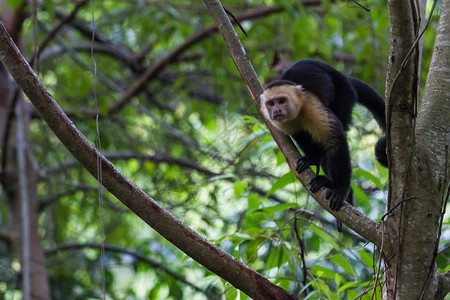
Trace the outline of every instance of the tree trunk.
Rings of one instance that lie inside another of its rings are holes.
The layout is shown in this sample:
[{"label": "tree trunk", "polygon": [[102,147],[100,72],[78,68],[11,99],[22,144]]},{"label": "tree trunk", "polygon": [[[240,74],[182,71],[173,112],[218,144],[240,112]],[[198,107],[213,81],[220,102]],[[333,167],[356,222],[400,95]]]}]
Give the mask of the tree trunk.
[{"label": "tree trunk", "polygon": [[[448,115],[444,112],[449,112],[448,85],[448,57],[437,57],[442,51],[438,41],[446,35],[438,33],[435,51],[420,112],[417,119],[417,100],[419,59],[421,49],[416,42],[423,26],[419,21],[425,21],[424,12],[418,13],[412,2],[394,0],[389,2],[391,26],[391,47],[389,71],[387,81],[387,122],[390,129],[390,183],[387,220],[385,226],[396,232],[397,246],[393,251],[384,251],[383,255],[385,263],[385,285],[383,295],[383,299],[439,299],[443,297],[439,284],[441,275],[435,271],[437,243],[439,239],[439,224],[445,191],[447,186],[445,172],[447,164],[445,135],[449,127]],[[449,29],[443,23],[448,23],[448,16],[445,12],[446,3],[443,4],[440,30]],[[408,53],[412,49],[411,55],[408,60]],[[444,70],[444,64],[447,68],[447,74]]]},{"label": "tree trunk", "polygon": [[[38,230],[38,200],[36,188],[36,175],[29,155],[25,155],[28,142],[24,138],[29,130],[30,113],[26,108],[26,104],[22,93],[16,93],[14,82],[4,67],[0,62],[0,145],[3,149],[2,156],[0,181],[6,194],[8,209],[8,230],[13,245],[21,264],[21,271],[23,298],[28,299],[34,298],[45,299],[50,299],[50,293],[45,264],[44,255]],[[17,43],[20,45],[20,34],[25,15],[25,3],[14,12],[10,11],[6,4],[2,1],[3,12],[0,18]],[[18,150],[22,151],[23,165],[21,169],[18,165]],[[17,126],[18,119],[21,126]]]}]

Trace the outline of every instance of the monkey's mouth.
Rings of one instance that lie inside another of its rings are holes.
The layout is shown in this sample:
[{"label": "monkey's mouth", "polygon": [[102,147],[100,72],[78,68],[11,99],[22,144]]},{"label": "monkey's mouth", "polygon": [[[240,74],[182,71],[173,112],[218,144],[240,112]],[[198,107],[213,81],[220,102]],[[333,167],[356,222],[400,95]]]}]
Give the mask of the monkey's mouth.
[{"label": "monkey's mouth", "polygon": [[287,117],[287,115],[283,114],[274,114],[273,116],[273,120],[278,121],[282,121],[286,119]]}]

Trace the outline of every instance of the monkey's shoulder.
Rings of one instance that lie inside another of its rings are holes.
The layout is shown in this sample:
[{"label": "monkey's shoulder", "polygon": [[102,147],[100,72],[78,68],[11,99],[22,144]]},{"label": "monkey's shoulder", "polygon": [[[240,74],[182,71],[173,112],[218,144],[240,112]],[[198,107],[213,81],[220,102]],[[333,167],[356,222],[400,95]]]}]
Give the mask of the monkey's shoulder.
[{"label": "monkey's shoulder", "polygon": [[301,86],[306,90],[314,94],[319,98],[321,102],[330,107],[338,102],[347,102],[350,106],[356,100],[356,93],[349,77],[345,75],[326,63],[311,59],[303,59],[296,62],[281,75],[280,79],[282,80],[291,81]]}]

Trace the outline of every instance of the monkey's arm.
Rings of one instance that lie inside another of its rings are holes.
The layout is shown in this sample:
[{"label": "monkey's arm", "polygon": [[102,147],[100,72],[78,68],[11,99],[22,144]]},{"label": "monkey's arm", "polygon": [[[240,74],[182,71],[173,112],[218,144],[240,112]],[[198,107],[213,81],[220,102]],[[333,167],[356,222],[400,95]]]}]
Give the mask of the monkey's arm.
[{"label": "monkey's arm", "polygon": [[338,210],[346,200],[351,204],[353,204],[353,200],[350,193],[351,167],[350,154],[348,144],[344,133],[335,138],[332,146],[327,148],[327,150],[323,158],[322,166],[329,181],[326,180],[318,176],[311,181],[311,187],[317,190],[322,186],[331,187],[326,196],[326,198],[330,200],[330,208],[333,210]]},{"label": "monkey's arm", "polygon": [[321,161],[321,157],[323,154],[322,146],[314,141],[311,135],[304,131],[300,131],[294,135],[293,138],[302,151],[304,155],[297,161],[296,168],[296,172],[300,173],[307,169],[309,166],[314,165],[316,166],[316,174],[319,174]]},{"label": "monkey's arm", "polygon": [[[351,169],[350,154],[345,133],[339,126],[330,141],[331,145],[324,145],[315,141],[310,134],[304,131],[300,131],[293,136],[294,139],[305,155],[297,161],[296,170],[299,174],[312,165],[317,166],[316,177],[311,180],[310,185],[310,191],[314,193],[318,191],[321,187],[326,187],[330,188],[326,198],[330,200],[330,208],[334,210],[338,210],[346,199],[349,193],[350,185]],[[319,175],[321,165],[326,176]]]}]

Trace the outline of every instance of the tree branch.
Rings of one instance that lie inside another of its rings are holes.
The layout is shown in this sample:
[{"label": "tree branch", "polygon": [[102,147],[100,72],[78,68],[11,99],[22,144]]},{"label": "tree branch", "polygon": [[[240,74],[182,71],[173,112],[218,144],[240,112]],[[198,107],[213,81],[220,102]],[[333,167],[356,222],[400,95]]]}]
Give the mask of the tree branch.
[{"label": "tree branch", "polygon": [[293,295],[273,284],[268,280],[229,254],[223,251],[177,219],[145,193],[126,177],[110,162],[92,146],[66,115],[46,89],[26,61],[4,27],[0,22],[0,59],[18,84],[58,138],[82,165],[96,178],[98,173],[97,166],[101,166],[102,185],[138,216],[165,238],[189,256],[251,297],[257,299],[296,299]]},{"label": "tree branch", "polygon": [[[391,209],[396,203],[405,197],[405,187],[408,170],[410,166],[413,141],[414,127],[416,108],[418,83],[417,78],[418,67],[415,62],[420,52],[411,50],[418,50],[413,46],[416,38],[416,25],[417,20],[413,19],[416,12],[412,1],[394,0],[389,0],[389,17],[391,32],[390,54],[386,82],[386,128],[387,150],[389,165],[389,180],[390,180],[388,197],[387,210]],[[391,125],[395,122],[395,126]]]},{"label": "tree branch", "polygon": [[[449,8],[450,4],[448,0],[444,0],[442,6],[441,14],[437,30],[435,45],[431,61],[417,122],[417,149],[426,160],[425,165],[438,166],[430,169],[433,184],[427,184],[428,188],[434,186],[433,190],[437,189],[443,195],[440,199],[437,197],[429,197],[430,201],[433,201],[435,207],[442,207],[440,219],[439,230],[436,236],[435,252],[431,264],[427,284],[437,276],[440,286],[440,294],[442,298],[450,292],[450,270],[442,275],[435,271],[438,252],[439,241],[441,237],[442,224],[450,192],[449,178],[450,166],[449,168],[450,155],[449,151],[450,137],[449,129],[450,127],[450,120],[445,112],[450,111],[450,104],[448,95],[450,94],[450,87],[447,82],[450,77],[450,71],[447,64],[450,60],[450,15]],[[433,193],[424,191],[427,196]],[[427,289],[425,285],[423,292]],[[436,1],[432,4],[435,5]]]},{"label": "tree branch", "polygon": [[[450,103],[449,99],[450,89],[448,82],[450,75],[449,65],[450,57],[450,47],[448,46],[450,42],[450,4],[448,0],[443,2],[440,19],[437,30],[436,40],[425,87],[420,110],[418,114],[417,127],[418,147],[424,151],[431,165],[444,166],[444,168],[431,168],[434,182],[438,182],[443,178],[450,179],[450,167],[445,168],[445,160],[449,154],[444,147],[450,144],[450,119],[447,114],[441,112],[450,112]],[[446,182],[444,182],[444,191],[445,187]],[[429,146],[434,144],[434,147]]]},{"label": "tree branch", "polygon": [[[256,107],[260,110],[259,96],[263,92],[263,88],[249,60],[244,48],[239,39],[221,4],[218,0],[203,0],[209,11],[224,39],[237,68],[241,75],[255,103]],[[312,194],[315,200],[330,213],[369,241],[380,247],[382,242],[381,225],[361,213],[348,204],[346,204],[338,211],[332,211],[329,207],[329,201],[325,198],[326,190],[322,188],[318,193]],[[275,130],[270,123],[264,119],[269,130],[293,172],[305,188],[315,175],[309,168],[299,175],[295,170],[295,164],[300,156],[297,149],[289,137]],[[385,247],[390,247],[385,243],[388,241],[384,241]]]}]

